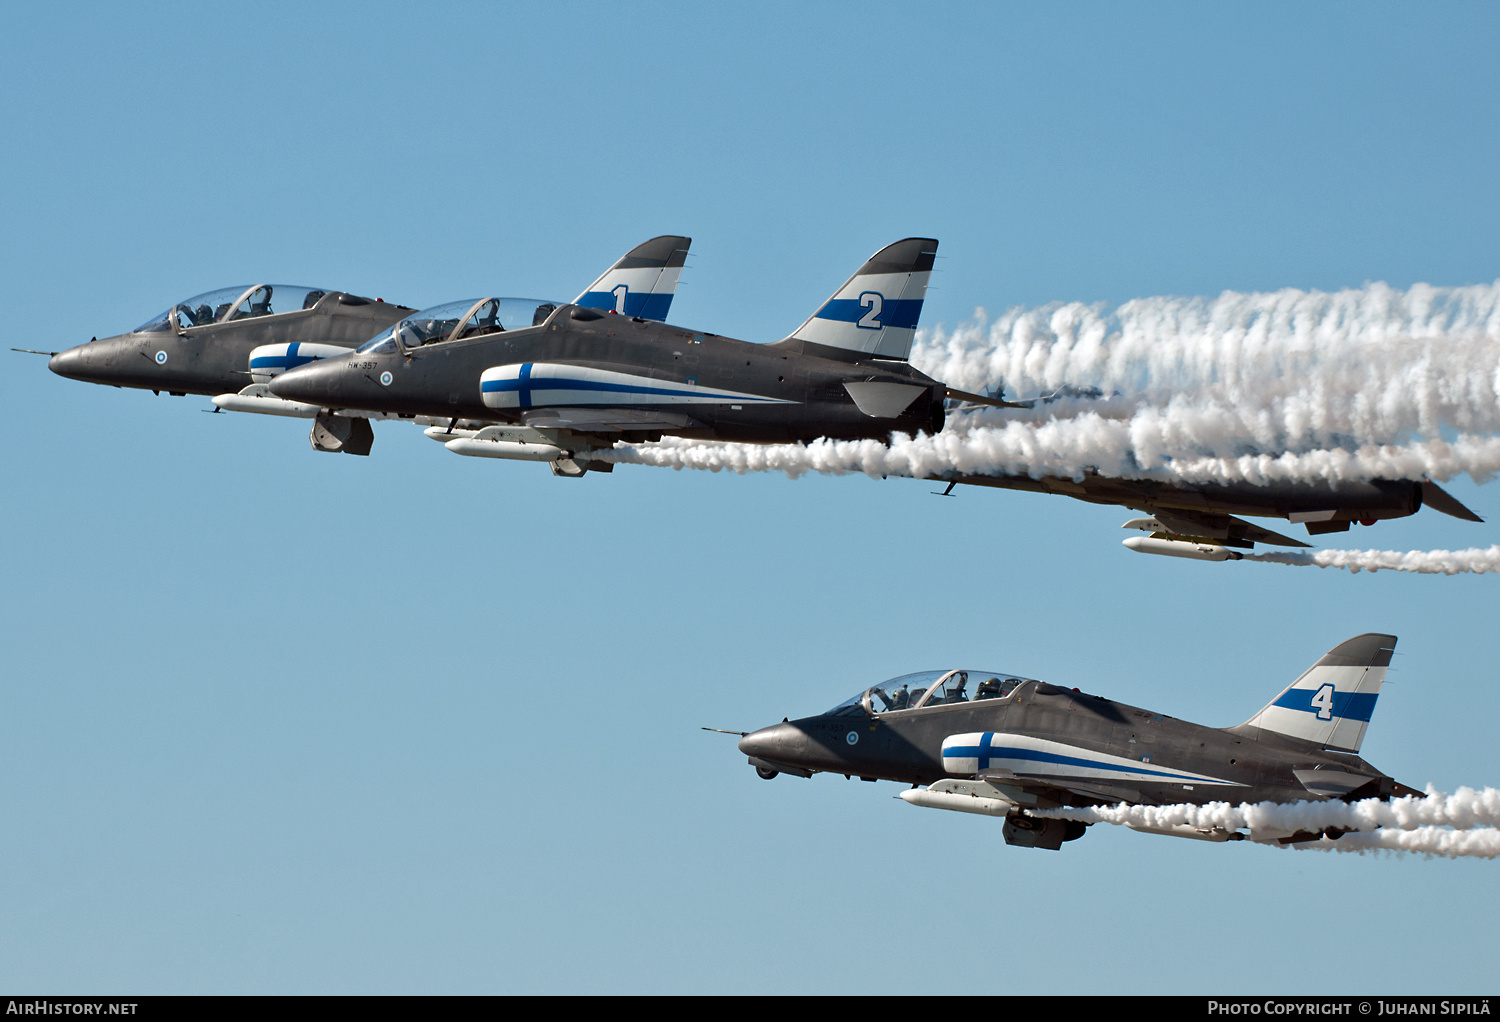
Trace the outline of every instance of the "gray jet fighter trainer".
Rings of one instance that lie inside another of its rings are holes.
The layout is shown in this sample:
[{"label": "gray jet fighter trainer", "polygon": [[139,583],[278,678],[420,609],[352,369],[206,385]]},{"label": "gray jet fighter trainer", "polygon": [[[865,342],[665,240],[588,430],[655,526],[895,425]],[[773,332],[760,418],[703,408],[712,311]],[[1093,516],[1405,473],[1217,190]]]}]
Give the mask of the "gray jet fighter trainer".
[{"label": "gray jet fighter trainer", "polygon": [[1178,484],[1149,480],[1115,478],[1088,472],[1079,479],[954,473],[935,477],[952,484],[966,484],[1064,495],[1091,503],[1117,505],[1147,513],[1150,517],[1133,519],[1122,526],[1152,534],[1123,541],[1127,547],[1138,552],[1213,561],[1240,559],[1236,549],[1252,550],[1256,542],[1305,548],[1308,544],[1243,520],[1240,516],[1276,517],[1304,525],[1310,535],[1348,531],[1354,522],[1367,526],[1382,520],[1411,516],[1425,506],[1465,521],[1482,522],[1481,518],[1431,480],[1343,480],[1327,483],[1274,481],[1263,484]]},{"label": "gray jet fighter trainer", "polygon": [[[1343,800],[1418,795],[1357,756],[1397,640],[1389,634],[1364,634],[1338,645],[1244,724],[1219,730],[1030,679],[976,670],[933,671],[902,676],[866,690],[823,714],[778,724],[744,735],[738,746],[762,778],[827,772],[912,784],[900,797],[914,805],[1002,817],[1006,843],[1052,849],[1083,835],[1086,823],[1027,816],[1024,810],[1066,807]],[[1238,832],[1181,827],[1156,832],[1215,841],[1244,839]],[[1320,835],[1287,832],[1283,842],[1311,840]]]},{"label": "gray jet fighter trainer", "polygon": [[396,330],[349,355],[288,371],[269,384],[276,397],[332,409],[370,409],[407,416],[445,416],[450,425],[427,431],[458,454],[550,462],[556,474],[570,476],[613,467],[589,456],[618,442],[653,441],[667,435],[713,440],[774,443],[830,438],[887,438],[894,431],[940,430],[948,390],[907,363],[937,245],[933,239],[905,239],[877,252],[789,338],[773,344],[756,344],[665,325],[631,312],[634,288],[589,291],[596,300],[615,293],[617,305],[581,301],[554,310],[538,326],[475,337],[458,331],[408,338]]},{"label": "gray jet fighter trainer", "polygon": [[[211,395],[218,410],[315,419],[310,439],[315,450],[367,455],[374,440],[369,419],[412,418],[363,409],[326,410],[319,406],[273,398],[266,384],[286,370],[326,358],[343,355],[394,328],[408,337],[429,337],[439,330],[466,337],[532,325],[563,303],[492,297],[415,312],[412,308],[325,289],[276,285],[223,288],[185,300],[130,333],[87,343],[62,352],[31,352],[51,355],[50,369],[66,377],[121,387],[134,387],[181,396],[189,393]],[[574,300],[583,307],[614,309],[647,318],[664,318],[669,309],[690,239],[673,236],[653,239],[627,253]],[[422,425],[450,421],[445,417],[418,422]]]},{"label": "gray jet fighter trainer", "polygon": [[[314,359],[299,357],[295,346],[272,345],[255,348],[249,355],[253,384],[237,393],[215,396],[214,403],[222,409],[315,419],[310,438],[314,450],[368,455],[374,440],[370,419],[404,419],[424,426],[453,425],[451,417],[427,417],[366,408],[330,407],[273,396],[268,385],[282,373],[330,355],[348,355],[348,348],[319,353]],[[442,342],[483,337],[537,326],[565,302],[530,299],[486,297],[450,302],[416,312],[365,340],[357,350],[396,348],[405,350]],[[574,300],[581,307],[630,310],[644,318],[665,317],[670,307],[691,240],[681,236],[664,236],[649,240],[626,253]]]},{"label": "gray jet fighter trainer", "polygon": [[[213,395],[218,409],[318,417],[318,409],[287,410],[257,399],[267,397],[265,382],[282,369],[350,351],[372,335],[412,312],[411,308],[328,289],[261,284],[221,289],[186,299],[129,333],[89,342],[52,355],[48,368],[64,377],[114,386],[165,391],[174,396],[191,394]],[[367,453],[374,438],[367,418],[347,416],[320,422],[314,427],[314,446],[322,435],[326,450]]]},{"label": "gray jet fighter trainer", "polygon": [[414,310],[407,307],[326,289],[263,284],[251,287],[237,286],[199,295],[177,304],[129,333],[91,341],[52,355],[48,367],[58,375],[87,382],[167,392],[178,397],[186,394],[217,395],[242,390],[253,369],[251,351],[266,345],[282,345],[281,365],[297,365],[333,354],[344,354]]}]

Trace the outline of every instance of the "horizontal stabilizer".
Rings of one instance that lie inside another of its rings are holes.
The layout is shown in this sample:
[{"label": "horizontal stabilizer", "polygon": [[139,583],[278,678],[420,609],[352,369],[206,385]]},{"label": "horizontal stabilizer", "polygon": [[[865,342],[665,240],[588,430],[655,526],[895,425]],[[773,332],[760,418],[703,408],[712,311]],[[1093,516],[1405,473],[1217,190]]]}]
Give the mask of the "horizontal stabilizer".
[{"label": "horizontal stabilizer", "polygon": [[1000,408],[1030,409],[1035,406],[1035,400],[1029,400],[1016,402],[1008,401],[998,398],[963,391],[947,386],[945,396],[949,399],[969,404]]},{"label": "horizontal stabilizer", "polygon": [[1373,779],[1370,775],[1353,772],[1336,767],[1321,767],[1310,769],[1297,769],[1293,771],[1297,779],[1309,792],[1327,798],[1340,798],[1367,784]]},{"label": "horizontal stabilizer", "polygon": [[885,381],[845,382],[843,386],[862,413],[873,418],[898,418],[926,388],[918,385]]},{"label": "horizontal stabilizer", "polygon": [[1421,482],[1421,492],[1423,504],[1449,516],[1472,522],[1483,522],[1482,518],[1466,507],[1435,483],[1429,480]]}]

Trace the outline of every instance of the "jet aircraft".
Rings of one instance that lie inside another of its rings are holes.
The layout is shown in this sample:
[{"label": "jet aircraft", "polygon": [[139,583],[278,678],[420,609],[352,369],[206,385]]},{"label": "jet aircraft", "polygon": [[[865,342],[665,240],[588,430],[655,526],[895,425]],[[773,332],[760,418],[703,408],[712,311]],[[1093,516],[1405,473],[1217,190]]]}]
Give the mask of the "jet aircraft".
[{"label": "jet aircraft", "polygon": [[1151,532],[1150,537],[1133,537],[1124,544],[1138,552],[1216,561],[1240,558],[1235,549],[1253,549],[1256,542],[1306,548],[1309,544],[1244,520],[1240,516],[1281,518],[1304,525],[1311,536],[1347,531],[1355,521],[1368,527],[1380,520],[1411,516],[1425,506],[1465,521],[1480,522],[1484,520],[1431,480],[1341,480],[1327,484],[1279,481],[1262,484],[1192,484],[1118,478],[1091,472],[1076,480],[1049,476],[1038,479],[1021,475],[945,474],[935,477],[951,484],[964,484],[1063,495],[1091,503],[1116,505],[1145,513],[1151,517],[1133,519],[1121,527]]},{"label": "jet aircraft", "polygon": [[89,342],[52,355],[48,368],[61,376],[90,382],[151,390],[156,393],[214,395],[215,410],[247,411],[315,418],[313,445],[325,450],[367,453],[374,436],[366,418],[320,416],[318,409],[289,410],[264,401],[267,380],[282,369],[350,351],[368,337],[413,311],[408,307],[333,290],[260,283],[250,287],[237,286],[204,293],[177,304],[129,333]]},{"label": "jet aircraft", "polygon": [[[790,337],[771,345],[755,344],[643,321],[628,304],[609,310],[611,290],[593,286],[575,305],[560,308],[532,331],[511,331],[502,338],[431,337],[422,345],[393,338],[351,356],[295,370],[270,384],[275,395],[334,411],[355,406],[448,421],[426,431],[457,454],[549,462],[556,474],[573,476],[610,467],[589,455],[618,441],[645,443],[669,435],[710,440],[773,443],[870,437],[887,441],[893,432],[938,432],[945,418],[945,401],[1004,408],[1032,406],[950,389],[907,364],[937,241],[909,238],[881,250]],[[1333,484],[1187,485],[1086,474],[1080,479],[952,473],[937,477],[950,483],[1048,492],[1144,512],[1152,535],[1127,542],[1141,552],[1224,560],[1259,543],[1301,547],[1309,545],[1238,517],[1283,517],[1317,535],[1413,514],[1424,505],[1465,520],[1482,520],[1431,480],[1344,481]],[[623,322],[599,310],[625,314]]]},{"label": "jet aircraft", "polygon": [[[253,384],[238,393],[215,396],[214,403],[224,409],[315,419],[310,438],[314,450],[369,455],[373,442],[372,419],[406,419],[422,426],[454,425],[450,417],[429,417],[362,408],[327,408],[317,404],[289,400],[271,395],[268,384],[282,373],[310,361],[286,345],[269,345],[253,349],[250,358]],[[365,341],[356,350],[405,350],[450,340],[471,339],[536,326],[564,302],[489,296],[446,303],[413,313]],[[660,236],[638,245],[619,259],[574,300],[579,306],[631,312],[645,318],[666,317],[692,240],[681,236]]]},{"label": "jet aircraft", "polygon": [[620,441],[643,442],[669,435],[715,440],[776,443],[832,438],[887,438],[894,431],[940,430],[948,389],[907,364],[936,249],[933,239],[910,238],[878,251],[790,337],[773,344],[757,344],[650,321],[645,302],[632,314],[632,291],[618,292],[612,308],[597,287],[532,327],[479,336],[439,332],[413,339],[395,331],[349,355],[290,370],[270,382],[274,396],[332,410],[359,408],[406,416],[446,416],[449,425],[427,430],[456,454],[549,462],[558,475],[576,476],[612,466],[589,456]]},{"label": "jet aircraft", "polygon": [[[185,300],[130,333],[87,343],[53,355],[48,366],[59,375],[91,382],[166,391],[177,397],[190,393],[212,395],[216,409],[315,419],[310,438],[315,450],[366,455],[374,441],[369,419],[400,417],[370,410],[325,408],[272,397],[266,384],[288,369],[349,352],[376,337],[377,341],[395,329],[407,337],[429,337],[440,329],[466,337],[532,325],[562,303],[499,298],[453,303],[422,311],[326,289],[259,285],[221,289]],[[691,239],[666,235],[633,248],[574,300],[581,306],[616,309],[649,318],[666,317]],[[450,421],[446,418],[418,421],[422,425]]]},{"label": "jet aircraft", "polygon": [[[900,796],[913,805],[1002,817],[1006,843],[1055,850],[1086,833],[1086,823],[1028,816],[1027,809],[1118,805],[1148,805],[1380,799],[1421,793],[1366,763],[1358,754],[1397,639],[1390,634],[1364,634],[1337,645],[1256,714],[1235,728],[1215,729],[1044,682],[1001,673],[961,669],[910,674],[870,687],[825,713],[745,733],[738,745],[762,778],[828,772],[913,785]],[[1241,840],[1239,832],[1181,827],[1156,832],[1213,841]],[[1311,840],[1319,835],[1288,832],[1281,841]]]},{"label": "jet aircraft", "polygon": [[186,299],[128,333],[87,342],[51,355],[48,368],[64,377],[95,383],[167,392],[175,397],[190,394],[216,395],[243,389],[251,372],[251,351],[272,344],[282,346],[284,364],[298,364],[332,354],[343,354],[411,312],[411,308],[329,289],[260,284],[219,289]]}]

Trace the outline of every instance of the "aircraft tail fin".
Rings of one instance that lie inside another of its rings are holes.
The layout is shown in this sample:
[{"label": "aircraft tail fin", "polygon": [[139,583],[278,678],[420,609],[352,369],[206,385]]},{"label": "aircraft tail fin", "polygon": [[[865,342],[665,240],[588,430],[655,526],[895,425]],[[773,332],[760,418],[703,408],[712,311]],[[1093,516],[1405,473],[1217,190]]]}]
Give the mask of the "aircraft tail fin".
[{"label": "aircraft tail fin", "polygon": [[903,360],[908,359],[938,245],[936,239],[908,238],[887,246],[868,259],[851,278],[782,344],[797,345],[811,354],[843,359],[867,357]]},{"label": "aircraft tail fin", "polygon": [[661,235],[633,248],[575,299],[574,304],[583,307],[608,310],[619,314],[661,321],[666,319],[691,242],[689,237]]},{"label": "aircraft tail fin", "polygon": [[1241,733],[1256,728],[1315,743],[1331,750],[1358,753],[1397,641],[1391,634],[1368,633],[1348,640],[1333,648],[1268,705],[1234,731]]}]

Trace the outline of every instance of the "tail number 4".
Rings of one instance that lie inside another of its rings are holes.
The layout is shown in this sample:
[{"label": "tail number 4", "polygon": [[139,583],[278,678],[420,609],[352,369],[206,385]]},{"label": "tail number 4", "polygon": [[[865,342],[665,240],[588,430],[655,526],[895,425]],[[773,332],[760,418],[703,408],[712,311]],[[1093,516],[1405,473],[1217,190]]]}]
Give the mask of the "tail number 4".
[{"label": "tail number 4", "polygon": [[1331,720],[1333,713],[1333,704],[1334,686],[1330,684],[1324,684],[1311,699],[1311,706],[1318,708],[1317,717],[1322,720]]},{"label": "tail number 4", "polygon": [[879,292],[865,291],[859,297],[859,306],[867,310],[856,323],[857,328],[880,330],[883,326],[879,319],[882,309],[883,297]]}]

